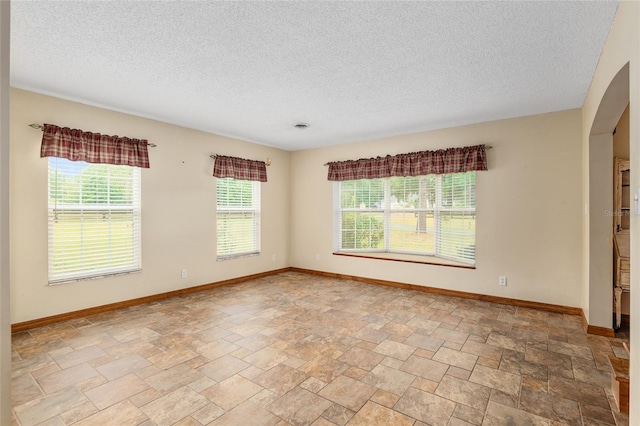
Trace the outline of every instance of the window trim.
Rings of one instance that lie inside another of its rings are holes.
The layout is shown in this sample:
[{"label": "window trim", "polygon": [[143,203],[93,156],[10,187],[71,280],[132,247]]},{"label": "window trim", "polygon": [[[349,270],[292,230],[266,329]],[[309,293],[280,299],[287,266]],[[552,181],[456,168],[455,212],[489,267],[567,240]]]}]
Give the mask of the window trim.
[{"label": "window trim", "polygon": [[474,264],[463,263],[455,260],[451,260],[446,258],[427,255],[410,254],[393,252],[351,252],[338,251],[331,253],[336,256],[341,256],[376,260],[429,265],[451,267],[465,269],[476,269],[476,265]]},{"label": "window trim", "polygon": [[[131,178],[132,190],[132,205],[109,204],[51,203],[52,190],[51,183],[52,160],[56,162],[56,172],[61,168],[57,165],[57,160],[68,161],[75,163],[86,163],[88,167],[95,164],[82,161],[73,161],[58,157],[47,157],[47,227],[48,231],[47,244],[47,284],[51,286],[123,275],[133,273],[138,273],[142,271],[142,237],[141,226],[142,216],[141,209],[142,199],[141,195],[142,187],[142,174],[139,167],[120,165],[102,164],[108,167],[131,167],[133,173]],[[110,212],[131,212],[132,218],[132,242],[133,258],[131,264],[122,266],[113,266],[90,270],[82,270],[71,272],[57,273],[57,278],[51,278],[54,273],[53,243],[52,239],[53,226],[52,221],[56,218],[57,214],[66,212],[82,214],[83,212],[92,210]]]},{"label": "window trim", "polygon": [[[227,177],[223,178],[217,177],[216,182],[216,229],[215,233],[216,237],[216,261],[224,261],[239,258],[256,256],[261,254],[261,192],[262,189],[259,181],[246,180]],[[222,213],[230,214],[235,213],[253,213],[253,221],[255,228],[254,235],[255,249],[244,252],[237,252],[225,254],[219,254],[218,242],[219,238],[218,233],[218,215]],[[252,199],[252,204],[256,205],[253,207],[231,207],[223,206],[222,208],[218,205],[217,198],[218,183],[224,179],[250,182],[252,186],[252,192],[258,199]]]},{"label": "window trim", "polygon": [[[472,260],[458,258],[437,252],[440,236],[438,224],[441,213],[473,213],[473,217],[477,217],[477,206],[473,208],[455,208],[442,206],[442,180],[444,175],[436,175],[436,200],[433,208],[399,209],[391,209],[389,204],[391,200],[391,181],[393,177],[389,177],[361,180],[370,180],[381,179],[384,183],[384,199],[381,208],[370,208],[366,209],[352,208],[341,209],[341,183],[350,181],[334,181],[333,201],[334,205],[334,255],[339,255],[402,262],[431,264],[474,269],[477,261],[475,254]],[[391,249],[390,239],[391,235],[391,215],[395,213],[408,213],[424,212],[433,214],[434,228],[426,228],[434,233],[434,251],[421,253],[413,251]],[[342,233],[341,220],[343,212],[366,213],[382,213],[384,234],[384,248],[369,248],[365,249],[351,248],[342,248]],[[474,228],[474,238],[477,235]],[[449,173],[453,175],[458,173]]]}]

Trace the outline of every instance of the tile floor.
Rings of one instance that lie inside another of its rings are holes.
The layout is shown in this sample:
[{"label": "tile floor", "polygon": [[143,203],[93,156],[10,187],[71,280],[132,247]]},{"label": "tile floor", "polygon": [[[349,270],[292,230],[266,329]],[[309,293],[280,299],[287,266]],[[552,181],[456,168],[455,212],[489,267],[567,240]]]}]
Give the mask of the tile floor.
[{"label": "tile floor", "polygon": [[13,335],[12,388],[13,424],[23,425],[328,425],[586,425],[627,424],[629,418],[616,412],[610,386],[608,354],[624,355],[621,340],[585,335],[579,317],[289,272],[245,283],[57,324]]}]

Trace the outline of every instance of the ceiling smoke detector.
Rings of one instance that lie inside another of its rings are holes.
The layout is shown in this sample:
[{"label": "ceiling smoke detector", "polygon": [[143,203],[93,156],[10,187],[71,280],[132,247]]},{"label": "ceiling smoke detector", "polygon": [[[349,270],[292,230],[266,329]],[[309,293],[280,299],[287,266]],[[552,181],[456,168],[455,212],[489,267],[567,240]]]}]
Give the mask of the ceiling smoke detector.
[{"label": "ceiling smoke detector", "polygon": [[306,123],[297,123],[293,125],[294,128],[299,129],[305,129],[309,127],[310,127],[310,125]]}]

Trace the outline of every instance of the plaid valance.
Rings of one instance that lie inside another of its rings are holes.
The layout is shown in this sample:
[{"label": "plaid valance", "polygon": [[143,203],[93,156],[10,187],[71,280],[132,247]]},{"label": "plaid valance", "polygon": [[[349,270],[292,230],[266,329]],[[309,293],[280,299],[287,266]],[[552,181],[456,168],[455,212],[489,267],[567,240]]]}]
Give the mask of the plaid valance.
[{"label": "plaid valance", "polygon": [[243,180],[267,182],[266,164],[264,161],[250,160],[234,157],[216,155],[215,158],[213,173],[213,177],[224,178],[233,178],[239,180]]},{"label": "plaid valance", "polygon": [[425,151],[381,157],[364,159],[333,162],[328,163],[328,181],[340,181],[381,178],[395,176],[420,176],[432,174],[439,174],[460,173],[470,171],[487,170],[487,165],[485,145],[478,145],[474,146],[444,149],[433,151]]},{"label": "plaid valance", "polygon": [[52,124],[44,124],[42,143],[40,156],[64,158],[74,161],[85,161],[89,163],[97,163],[117,165],[125,165],[145,168],[149,168],[148,141],[124,137],[104,135],[66,127],[63,128]]}]

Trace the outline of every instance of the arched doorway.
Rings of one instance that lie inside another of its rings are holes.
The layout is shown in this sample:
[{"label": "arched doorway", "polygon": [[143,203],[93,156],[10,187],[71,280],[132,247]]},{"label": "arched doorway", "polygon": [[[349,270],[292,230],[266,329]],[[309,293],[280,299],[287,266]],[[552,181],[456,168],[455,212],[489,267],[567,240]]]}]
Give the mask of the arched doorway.
[{"label": "arched doorway", "polygon": [[613,278],[612,238],[613,228],[612,216],[605,213],[612,209],[613,199],[612,181],[613,177],[613,132],[622,114],[629,103],[629,63],[620,69],[607,88],[598,108],[589,136],[588,169],[589,181],[588,204],[589,208],[588,225],[589,246],[588,259],[588,321],[590,326],[612,328]]}]

